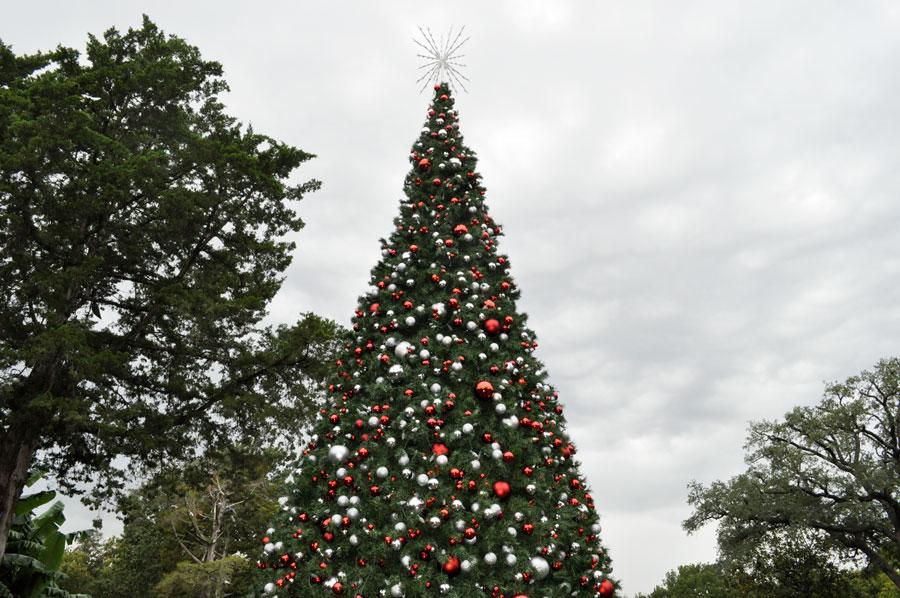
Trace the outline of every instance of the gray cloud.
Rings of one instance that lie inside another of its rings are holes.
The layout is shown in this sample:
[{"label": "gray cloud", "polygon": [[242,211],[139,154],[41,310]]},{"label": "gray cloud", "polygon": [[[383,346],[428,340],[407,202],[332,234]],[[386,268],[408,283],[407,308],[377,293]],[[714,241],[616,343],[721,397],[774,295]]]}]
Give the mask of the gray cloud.
[{"label": "gray cloud", "polygon": [[814,2],[590,4],[513,1],[439,6],[419,3],[227,3],[99,2],[86,6],[34,2],[6,10],[3,37],[22,51],[64,44],[82,46],[85,32],[134,25],[146,11],[166,30],[186,37],[207,55],[223,62],[233,91],[226,98],[232,112],[258,129],[320,155],[299,177],[320,177],[326,186],[301,205],[307,228],[298,235],[298,252],[271,318],[287,322],[299,311],[314,310],[346,323],[378,257],[378,238],[389,234],[407,164],[406,153],[421,124],[428,97],[415,89],[415,51],[409,39],[418,25],[466,24],[473,38],[468,48],[470,93],[457,98],[467,143],[478,152],[494,215],[507,232],[501,243],[524,293],[520,303],[543,346],[538,351],[567,406],[571,429],[603,516],[606,540],[627,593],[650,589],[667,570],[685,562],[715,558],[712,529],[690,539],[681,532],[687,481],[722,478],[740,471],[746,420],[778,416],[793,405],[817,400],[824,380],[845,377],[896,351],[900,328],[900,201],[900,120],[897,113],[900,10],[889,1],[842,7]]}]

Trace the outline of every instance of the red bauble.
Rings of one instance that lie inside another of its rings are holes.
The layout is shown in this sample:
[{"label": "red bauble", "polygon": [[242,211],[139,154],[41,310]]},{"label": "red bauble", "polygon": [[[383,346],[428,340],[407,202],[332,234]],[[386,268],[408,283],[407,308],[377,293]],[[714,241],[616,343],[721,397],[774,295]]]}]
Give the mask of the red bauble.
[{"label": "red bauble", "polygon": [[502,481],[498,481],[493,484],[493,490],[495,494],[498,498],[503,499],[507,498],[511,492],[511,488],[508,482]]},{"label": "red bauble", "polygon": [[449,451],[448,447],[442,443],[435,443],[432,448],[433,454],[440,456],[441,455],[448,455]]},{"label": "red bauble", "polygon": [[422,158],[419,162],[418,164],[419,168],[421,171],[425,171],[429,169],[431,164],[430,160],[426,158]]},{"label": "red bauble", "polygon": [[334,594],[343,594],[344,590],[343,584],[341,582],[337,582],[332,586],[332,590]]},{"label": "red bauble", "polygon": [[453,576],[459,573],[460,569],[460,562],[458,558],[454,556],[450,556],[447,560],[442,567],[443,571],[449,576]]},{"label": "red bauble", "polygon": [[609,579],[604,579],[600,586],[599,591],[600,595],[604,597],[608,597],[613,595],[615,589],[613,584]]},{"label": "red bauble", "polygon": [[488,334],[495,335],[499,333],[501,329],[501,325],[499,321],[495,319],[489,319],[484,322],[484,329]]},{"label": "red bauble", "polygon": [[485,399],[493,397],[494,387],[490,382],[486,381],[479,381],[476,385],[475,389],[478,396]]},{"label": "red bauble", "polygon": [[463,224],[459,224],[454,227],[453,231],[456,236],[460,236],[465,234],[468,233],[468,228]]}]

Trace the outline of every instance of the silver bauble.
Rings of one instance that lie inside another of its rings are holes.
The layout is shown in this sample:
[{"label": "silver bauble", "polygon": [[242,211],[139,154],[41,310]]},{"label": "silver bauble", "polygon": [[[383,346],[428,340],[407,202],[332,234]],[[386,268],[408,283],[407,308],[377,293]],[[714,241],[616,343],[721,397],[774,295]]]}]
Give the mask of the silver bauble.
[{"label": "silver bauble", "polygon": [[536,556],[531,559],[531,565],[535,572],[535,577],[539,580],[546,578],[550,571],[550,567],[548,562],[544,558],[539,556]]}]

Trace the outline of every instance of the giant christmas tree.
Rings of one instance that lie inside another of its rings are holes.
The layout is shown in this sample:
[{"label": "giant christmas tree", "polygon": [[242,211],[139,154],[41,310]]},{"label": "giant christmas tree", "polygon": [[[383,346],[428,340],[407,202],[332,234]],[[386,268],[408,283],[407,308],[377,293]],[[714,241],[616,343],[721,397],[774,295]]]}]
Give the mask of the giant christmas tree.
[{"label": "giant christmas tree", "polygon": [[372,290],[361,298],[353,322],[353,333],[313,428],[313,436],[290,479],[280,515],[263,538],[265,593],[280,596],[392,596],[512,597],[611,596],[615,590],[592,496],[578,469],[574,447],[566,433],[563,409],[540,361],[532,355],[538,343],[515,304],[518,294],[507,257],[497,251],[501,228],[489,215],[474,153],[464,145],[448,84],[437,84],[426,123],[412,149],[400,212],[389,240],[382,241],[382,258],[372,271]]}]

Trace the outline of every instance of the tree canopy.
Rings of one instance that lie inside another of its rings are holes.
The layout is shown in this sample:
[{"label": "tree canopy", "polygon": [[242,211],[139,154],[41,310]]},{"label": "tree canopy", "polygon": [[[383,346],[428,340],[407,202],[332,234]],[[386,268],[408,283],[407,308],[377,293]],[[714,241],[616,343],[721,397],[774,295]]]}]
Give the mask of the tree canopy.
[{"label": "tree canopy", "polygon": [[835,554],[862,555],[900,588],[900,381],[900,358],[882,360],[872,370],[827,386],[823,399],[816,406],[798,407],[786,414],[783,420],[751,423],[747,446],[747,471],[726,482],[717,481],[707,486],[694,482],[690,488],[689,502],[695,511],[683,524],[690,533],[709,522],[717,522],[719,548],[727,556],[751,549],[775,533],[786,531],[812,531],[826,536]]},{"label": "tree canopy", "polygon": [[84,56],[72,48],[21,56],[0,41],[0,555],[28,467],[46,469],[70,494],[91,486],[90,498],[99,501],[119,494],[138,469],[199,455],[210,446],[250,437],[287,442],[314,402],[313,384],[321,375],[337,331],[334,324],[308,314],[293,326],[263,326],[268,304],[280,287],[295,244],[287,237],[303,227],[295,204],[319,182],[292,182],[292,172],[313,155],[248,128],[227,114],[219,96],[228,90],[221,66],[182,39],[165,34],[145,16],[142,27],[89,38]]}]

